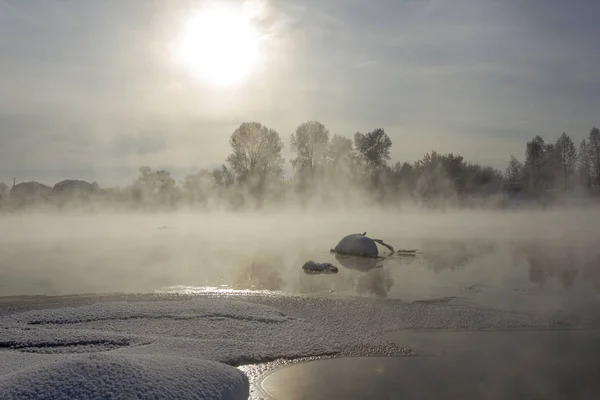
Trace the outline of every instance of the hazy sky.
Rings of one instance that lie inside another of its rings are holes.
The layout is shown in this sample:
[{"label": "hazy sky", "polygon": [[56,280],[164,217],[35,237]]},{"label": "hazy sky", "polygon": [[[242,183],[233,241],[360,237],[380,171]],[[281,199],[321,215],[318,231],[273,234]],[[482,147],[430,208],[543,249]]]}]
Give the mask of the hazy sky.
[{"label": "hazy sky", "polygon": [[269,0],[259,28],[266,34],[261,67],[242,86],[227,88],[211,87],[175,64],[168,48],[181,30],[183,18],[202,1],[156,0],[0,0],[0,180],[37,180],[50,184],[61,178],[97,179],[102,184],[125,182],[140,164],[169,168],[177,174],[193,169],[220,165],[229,153],[228,137],[241,122],[254,119],[278,130],[289,150],[289,136],[297,124],[310,119],[320,120],[334,133],[349,135],[383,126],[393,142],[393,160],[413,161],[432,149],[459,153],[471,160],[503,168],[512,153],[522,159],[525,142],[538,133],[553,141],[565,130],[578,142],[595,125],[599,125],[600,95],[600,1],[528,0],[371,0]]}]

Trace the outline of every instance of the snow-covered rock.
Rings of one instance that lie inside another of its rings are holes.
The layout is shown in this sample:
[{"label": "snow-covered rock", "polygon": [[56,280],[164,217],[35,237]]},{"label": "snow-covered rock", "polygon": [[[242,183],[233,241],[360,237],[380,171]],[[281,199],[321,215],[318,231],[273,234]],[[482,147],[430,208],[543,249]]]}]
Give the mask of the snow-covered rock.
[{"label": "snow-covered rock", "polygon": [[362,234],[351,234],[341,239],[334,249],[335,253],[368,257],[378,257],[378,249],[376,243],[370,238]]}]

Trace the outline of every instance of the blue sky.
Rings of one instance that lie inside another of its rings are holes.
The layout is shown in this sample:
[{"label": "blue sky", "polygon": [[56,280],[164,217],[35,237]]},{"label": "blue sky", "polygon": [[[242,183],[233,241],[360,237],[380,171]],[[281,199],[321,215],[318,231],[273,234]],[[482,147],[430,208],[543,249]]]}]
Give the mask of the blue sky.
[{"label": "blue sky", "polygon": [[182,18],[202,2],[190,0],[29,0],[0,0],[0,180],[38,180],[51,184],[62,178],[97,179],[101,184],[125,183],[140,165],[165,166],[177,173],[220,165],[229,153],[228,140],[235,127],[245,120],[257,120],[279,131],[289,150],[289,135],[299,123],[313,118],[324,123],[332,133],[348,134],[383,127],[393,140],[393,160],[413,161],[432,149],[462,154],[468,159],[503,168],[512,154],[522,159],[525,142],[537,134],[554,141],[564,130],[578,143],[594,125],[600,125],[600,30],[598,1],[520,0],[487,1],[483,0],[329,0],[272,0],[265,2],[268,13],[259,26],[270,34],[261,69],[239,88],[217,88],[204,84],[175,66],[167,48],[182,27]]}]

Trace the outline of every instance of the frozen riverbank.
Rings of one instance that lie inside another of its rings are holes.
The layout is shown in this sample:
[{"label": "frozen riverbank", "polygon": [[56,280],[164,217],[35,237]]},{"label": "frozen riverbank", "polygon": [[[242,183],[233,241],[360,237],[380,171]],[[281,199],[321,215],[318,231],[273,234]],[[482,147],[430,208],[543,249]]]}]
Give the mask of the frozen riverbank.
[{"label": "frozen riverbank", "polygon": [[[139,385],[169,396],[204,391],[215,398],[244,394],[248,384],[233,366],[262,363],[280,359],[293,359],[311,356],[364,355],[387,356],[411,354],[411,349],[400,342],[387,340],[384,334],[400,330],[425,329],[484,329],[547,328],[571,326],[596,326],[600,320],[596,315],[575,321],[560,315],[541,315],[472,308],[444,303],[405,303],[400,301],[368,299],[346,299],[248,295],[234,297],[130,295],[126,301],[121,297],[82,297],[5,299],[0,304],[0,376],[3,399],[30,389],[44,392],[87,388],[95,393],[112,393],[128,381],[110,378],[118,373],[126,379],[143,380]],[[175,378],[179,383],[168,386],[161,382]],[[102,376],[96,382],[88,378],[92,376]],[[126,369],[131,375],[122,375]]]}]

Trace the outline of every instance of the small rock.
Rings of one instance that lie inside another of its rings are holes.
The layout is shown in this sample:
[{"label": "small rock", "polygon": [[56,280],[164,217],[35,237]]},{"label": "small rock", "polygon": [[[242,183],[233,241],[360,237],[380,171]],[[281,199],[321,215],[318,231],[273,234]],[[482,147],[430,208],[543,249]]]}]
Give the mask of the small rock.
[{"label": "small rock", "polygon": [[333,265],[334,264],[328,263],[318,263],[314,261],[310,260],[305,263],[302,267],[305,273],[310,274],[332,274],[338,273],[338,268]]}]

